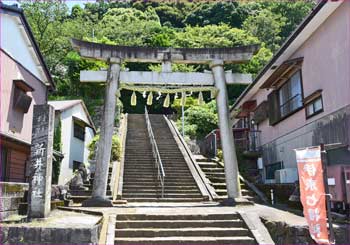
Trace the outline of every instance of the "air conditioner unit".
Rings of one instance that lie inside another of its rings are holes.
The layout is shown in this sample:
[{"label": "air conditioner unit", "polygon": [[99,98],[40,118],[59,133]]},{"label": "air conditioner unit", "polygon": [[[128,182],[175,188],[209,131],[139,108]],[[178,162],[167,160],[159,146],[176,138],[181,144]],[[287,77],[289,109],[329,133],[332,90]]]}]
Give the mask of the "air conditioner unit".
[{"label": "air conditioner unit", "polygon": [[286,168],[284,169],[276,170],[275,173],[275,177],[276,183],[293,183],[298,180],[298,173],[297,168]]}]

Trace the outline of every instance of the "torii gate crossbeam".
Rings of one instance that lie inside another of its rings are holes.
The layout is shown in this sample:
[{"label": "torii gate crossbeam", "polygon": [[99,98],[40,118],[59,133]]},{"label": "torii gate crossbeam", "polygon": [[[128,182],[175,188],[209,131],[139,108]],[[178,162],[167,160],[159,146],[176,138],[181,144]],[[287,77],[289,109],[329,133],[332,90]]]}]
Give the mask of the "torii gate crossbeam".
[{"label": "torii gate crossbeam", "polygon": [[[229,113],[227,89],[227,81],[230,83],[246,83],[251,80],[251,76],[246,74],[239,74],[225,73],[224,68],[224,64],[236,63],[243,63],[249,61],[259,48],[257,45],[253,45],[230,48],[206,48],[202,49],[180,48],[157,48],[135,47],[127,47],[94,43],[72,39],[72,45],[79,52],[82,57],[93,59],[104,60],[109,63],[109,68],[107,72],[99,71],[81,71],[81,80],[85,82],[106,82],[105,102],[104,106],[99,147],[99,151],[97,157],[95,177],[92,198],[84,202],[82,206],[112,206],[111,201],[106,199],[107,178],[108,174],[108,167],[110,160],[110,153],[112,144],[111,139],[113,131],[113,126],[115,110],[115,96],[120,82],[127,83],[134,83],[153,85],[165,84],[180,85],[215,86],[219,91],[216,97],[221,141],[223,150],[223,155],[225,167],[225,174],[228,197],[226,201],[228,204],[234,203],[234,199],[241,196],[238,175],[238,165],[232,131],[229,119]],[[120,71],[121,62],[133,62],[162,63],[165,68],[162,73],[150,72],[130,72]],[[169,70],[169,63],[202,64],[208,64],[211,69],[211,73],[174,73]]]}]

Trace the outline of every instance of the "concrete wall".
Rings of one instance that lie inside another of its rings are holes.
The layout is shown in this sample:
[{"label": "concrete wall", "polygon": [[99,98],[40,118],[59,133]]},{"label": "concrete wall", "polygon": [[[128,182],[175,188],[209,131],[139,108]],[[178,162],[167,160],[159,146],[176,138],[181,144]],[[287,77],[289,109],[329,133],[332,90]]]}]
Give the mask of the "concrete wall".
[{"label": "concrete wall", "polygon": [[85,163],[88,167],[88,157],[89,153],[88,146],[94,136],[94,132],[91,128],[85,127],[85,142],[79,139],[74,137],[74,123],[73,116],[82,120],[87,123],[90,123],[81,104],[78,104],[62,112],[60,116],[61,116],[62,133],[61,136],[62,147],[62,151],[64,158],[61,163],[60,173],[59,180],[58,184],[61,185],[65,184],[72,178],[73,174],[73,161],[77,161]]},{"label": "concrete wall", "polygon": [[[350,1],[344,1],[340,7],[335,10],[326,20],[304,43],[296,52],[285,60],[301,57],[305,58],[302,65],[302,82],[304,98],[316,91],[322,88],[322,95],[324,111],[306,120],[305,109],[299,111],[284,119],[275,125],[270,127],[268,119],[259,124],[259,130],[261,130],[261,142],[263,146],[263,155],[264,165],[271,164],[276,162],[283,161],[284,168],[296,168],[295,154],[293,149],[308,146],[316,145],[321,142],[326,143],[348,143],[350,136],[349,125],[350,83]],[[253,96],[245,100],[256,100],[258,105],[263,101],[267,100],[267,97],[271,90],[261,89]]]}]

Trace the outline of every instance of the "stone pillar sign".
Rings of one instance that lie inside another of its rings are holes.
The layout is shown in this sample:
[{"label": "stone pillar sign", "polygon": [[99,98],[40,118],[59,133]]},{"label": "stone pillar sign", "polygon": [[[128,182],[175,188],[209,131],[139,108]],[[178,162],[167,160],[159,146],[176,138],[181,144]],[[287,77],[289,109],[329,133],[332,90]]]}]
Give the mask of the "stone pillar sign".
[{"label": "stone pillar sign", "polygon": [[31,152],[30,180],[29,184],[28,207],[28,219],[37,218],[44,218],[48,217],[50,210],[51,189],[52,167],[53,144],[54,124],[54,108],[46,104],[41,105],[34,105]]}]

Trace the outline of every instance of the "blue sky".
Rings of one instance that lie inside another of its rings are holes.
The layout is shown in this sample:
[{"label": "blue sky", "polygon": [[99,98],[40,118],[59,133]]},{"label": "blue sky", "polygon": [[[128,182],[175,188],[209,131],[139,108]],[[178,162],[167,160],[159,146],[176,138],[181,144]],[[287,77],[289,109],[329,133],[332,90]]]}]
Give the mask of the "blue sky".
[{"label": "blue sky", "polygon": [[[91,2],[96,2],[96,0],[67,0],[65,1],[67,5],[70,9],[73,7],[73,6],[78,4],[79,5],[83,7],[84,5],[84,3]],[[19,3],[15,0],[6,0],[4,1],[3,2],[3,3],[11,5],[12,4]]]}]

